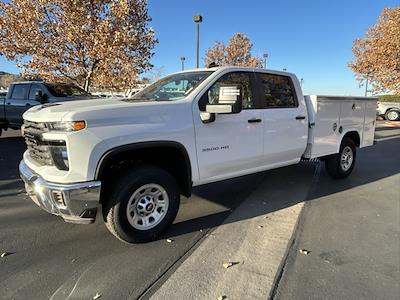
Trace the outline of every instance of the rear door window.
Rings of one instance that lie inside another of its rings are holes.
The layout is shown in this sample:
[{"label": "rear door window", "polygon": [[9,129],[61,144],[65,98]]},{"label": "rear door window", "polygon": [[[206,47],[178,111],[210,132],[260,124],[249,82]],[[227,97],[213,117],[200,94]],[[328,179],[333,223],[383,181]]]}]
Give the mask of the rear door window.
[{"label": "rear door window", "polygon": [[256,75],[259,83],[261,100],[262,104],[264,108],[289,108],[298,106],[296,95],[292,81],[290,77],[280,75],[264,73],[257,73]]},{"label": "rear door window", "polygon": [[27,95],[29,90],[29,84],[15,84],[13,90],[11,98],[13,99],[19,100],[23,100],[27,99]]}]

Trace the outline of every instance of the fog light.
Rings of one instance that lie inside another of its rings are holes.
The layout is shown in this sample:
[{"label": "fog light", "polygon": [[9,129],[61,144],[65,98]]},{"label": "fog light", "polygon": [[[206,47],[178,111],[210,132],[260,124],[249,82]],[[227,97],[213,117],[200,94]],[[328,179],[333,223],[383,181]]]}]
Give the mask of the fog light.
[{"label": "fog light", "polygon": [[63,193],[60,191],[52,191],[52,195],[53,199],[56,203],[60,205],[65,206],[65,202],[64,200]]}]

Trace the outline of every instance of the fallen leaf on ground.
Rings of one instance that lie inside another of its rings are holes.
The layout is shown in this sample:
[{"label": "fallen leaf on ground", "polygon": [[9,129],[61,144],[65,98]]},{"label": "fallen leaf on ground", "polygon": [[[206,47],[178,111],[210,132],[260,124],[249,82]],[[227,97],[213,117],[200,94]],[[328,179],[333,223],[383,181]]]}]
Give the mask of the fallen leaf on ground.
[{"label": "fallen leaf on ground", "polygon": [[233,266],[233,263],[231,262],[225,262],[224,264],[223,262],[223,267],[227,269],[232,266]]},{"label": "fallen leaf on ground", "polygon": [[299,249],[299,252],[302,254],[307,255],[312,251],[310,251],[306,249]]},{"label": "fallen leaf on ground", "polygon": [[93,298],[93,299],[97,299],[101,297],[101,294],[97,293],[96,294]]},{"label": "fallen leaf on ground", "polygon": [[227,296],[223,295],[224,296],[220,296],[216,299],[219,300],[223,300],[227,298]]},{"label": "fallen leaf on ground", "polygon": [[172,239],[168,239],[166,240],[168,243],[172,243],[174,241]]},{"label": "fallen leaf on ground", "polygon": [[1,258],[2,258],[10,254],[11,253],[5,252],[1,254]]},{"label": "fallen leaf on ground", "polygon": [[230,267],[240,263],[241,262],[224,262],[223,265],[223,267],[227,269],[230,268]]},{"label": "fallen leaf on ground", "polygon": [[262,225],[258,225],[258,228],[263,228],[263,226]]}]

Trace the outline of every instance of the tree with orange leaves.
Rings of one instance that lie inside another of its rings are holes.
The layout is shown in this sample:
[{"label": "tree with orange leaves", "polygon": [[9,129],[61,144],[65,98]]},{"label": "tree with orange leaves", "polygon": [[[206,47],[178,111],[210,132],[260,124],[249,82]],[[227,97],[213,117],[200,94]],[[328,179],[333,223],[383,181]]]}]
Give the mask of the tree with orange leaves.
[{"label": "tree with orange leaves", "polygon": [[38,77],[50,81],[69,81],[74,83],[88,91],[93,86],[112,88],[118,88],[130,86],[136,82],[139,74],[151,68],[149,61],[152,55],[152,50],[156,42],[154,31],[147,25],[150,20],[147,9],[147,2],[142,0],[13,0],[8,2],[0,2],[0,55],[4,55],[8,60],[16,60],[19,67],[23,68],[25,77]]},{"label": "tree with orange leaves", "polygon": [[391,91],[398,94],[400,93],[400,7],[394,8],[385,8],[379,18],[376,24],[368,30],[364,39],[357,38],[353,44],[353,51],[355,58],[348,66],[354,71],[358,80],[369,80],[372,84],[374,92],[384,92]]},{"label": "tree with orange leaves", "polygon": [[220,66],[227,65],[241,66],[254,67],[262,67],[262,58],[258,57],[253,57],[251,54],[251,50],[253,45],[248,37],[241,33],[235,33],[226,47],[222,42],[218,42],[220,41],[215,42],[214,46],[208,49],[206,53],[205,63],[206,67],[213,63]]}]

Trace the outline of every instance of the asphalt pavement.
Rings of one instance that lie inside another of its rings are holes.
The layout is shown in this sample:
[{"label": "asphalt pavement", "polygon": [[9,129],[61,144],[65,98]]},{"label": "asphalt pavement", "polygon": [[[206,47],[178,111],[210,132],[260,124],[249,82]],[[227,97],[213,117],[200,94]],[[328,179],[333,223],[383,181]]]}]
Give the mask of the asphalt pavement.
[{"label": "asphalt pavement", "polygon": [[383,140],[375,146],[359,150],[355,168],[349,179],[334,181],[322,170],[318,181],[313,187],[310,197],[307,201],[301,215],[295,241],[290,250],[277,286],[271,298],[276,299],[400,299],[400,149],[400,137],[393,139]]},{"label": "asphalt pavement", "polygon": [[[281,196],[284,188],[278,183],[289,174],[295,174],[292,179],[295,188],[304,188],[304,172],[299,172],[299,165],[238,178],[196,188],[191,199],[184,198],[176,222],[163,238],[151,243],[130,245],[119,242],[108,232],[100,218],[92,225],[72,225],[41,210],[27,197],[17,171],[17,167],[25,147],[23,140],[17,131],[8,131],[0,139],[0,253],[8,253],[0,259],[0,299],[92,299],[98,293],[102,299],[126,299],[149,298],[187,260],[232,213],[240,205],[267,179],[270,186],[268,193],[269,205],[249,216],[234,221],[239,223],[247,218],[254,218],[286,209],[297,202]],[[377,146],[359,151],[358,161],[352,177],[344,181],[333,181],[321,170],[320,181],[314,187],[302,213],[295,240],[284,265],[272,297],[285,299],[332,298],[350,298],[367,295],[392,297],[399,287],[392,282],[399,281],[399,246],[399,210],[397,194],[399,183],[399,143],[386,128],[390,126],[379,121],[378,131],[380,141]],[[297,254],[300,247],[310,249],[309,256]],[[393,192],[387,193],[387,188],[392,188]],[[279,220],[272,225],[279,227]]]}]

